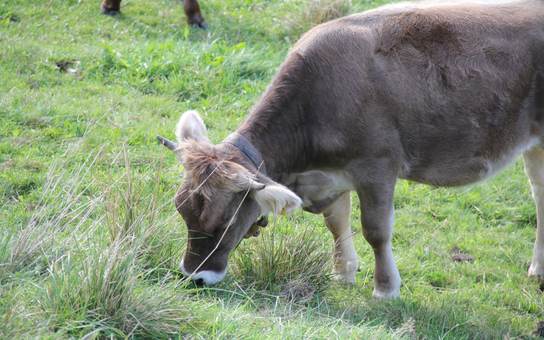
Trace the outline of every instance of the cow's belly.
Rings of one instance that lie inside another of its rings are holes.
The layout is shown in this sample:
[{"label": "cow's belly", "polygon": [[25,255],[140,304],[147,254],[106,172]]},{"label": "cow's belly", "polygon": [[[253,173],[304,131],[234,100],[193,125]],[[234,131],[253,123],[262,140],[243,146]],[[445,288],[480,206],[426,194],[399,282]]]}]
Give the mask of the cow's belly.
[{"label": "cow's belly", "polygon": [[433,162],[424,167],[407,167],[409,170],[400,177],[422,183],[440,186],[461,186],[481,181],[493,176],[506,166],[516,160],[522,153],[540,143],[540,139],[533,137],[511,149],[505,150],[498,156],[493,158],[477,157],[465,157],[433,163]]}]

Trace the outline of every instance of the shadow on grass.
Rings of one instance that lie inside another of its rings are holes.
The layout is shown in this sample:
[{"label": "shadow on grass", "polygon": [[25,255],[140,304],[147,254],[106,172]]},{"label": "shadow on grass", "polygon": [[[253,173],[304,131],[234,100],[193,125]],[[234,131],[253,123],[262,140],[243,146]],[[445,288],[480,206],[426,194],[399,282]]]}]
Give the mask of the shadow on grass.
[{"label": "shadow on grass", "polygon": [[236,282],[231,279],[217,287],[192,290],[195,298],[219,300],[225,307],[234,308],[243,305],[245,311],[267,317],[286,317],[303,314],[315,319],[316,325],[322,320],[326,322],[336,319],[349,326],[370,328],[381,327],[389,330],[394,336],[411,338],[438,339],[494,339],[515,337],[530,338],[531,329],[522,334],[508,323],[500,324],[481,316],[471,306],[453,305],[445,301],[433,306],[425,305],[424,303],[407,299],[400,299],[388,301],[379,301],[372,298],[369,291],[360,287],[348,287],[334,283],[324,295],[317,295],[310,301],[306,303],[293,302],[271,292],[256,291],[239,286]]},{"label": "shadow on grass", "polygon": [[[342,289],[342,293],[337,293],[338,297],[327,299],[327,307],[330,314],[341,318],[345,321],[356,325],[362,322],[372,326],[380,325],[393,330],[400,330],[407,327],[404,331],[413,337],[435,339],[494,339],[501,338],[513,331],[507,325],[486,324],[482,318],[476,315],[472,315],[468,308],[460,306],[448,305],[444,301],[438,306],[428,306],[416,301],[405,299],[400,299],[389,301],[378,301],[369,296],[357,299],[350,299],[349,294],[344,295],[345,289]],[[349,301],[357,301],[350,306]],[[350,288],[356,292],[358,288]]]}]

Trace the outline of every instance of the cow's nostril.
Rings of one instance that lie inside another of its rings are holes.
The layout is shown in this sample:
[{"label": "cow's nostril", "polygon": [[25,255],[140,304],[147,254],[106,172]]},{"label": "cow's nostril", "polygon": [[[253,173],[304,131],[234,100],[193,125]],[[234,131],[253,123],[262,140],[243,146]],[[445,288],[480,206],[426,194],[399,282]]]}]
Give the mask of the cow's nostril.
[{"label": "cow's nostril", "polygon": [[195,284],[200,287],[204,285],[205,282],[204,281],[202,278],[197,278],[199,279],[194,280]]}]

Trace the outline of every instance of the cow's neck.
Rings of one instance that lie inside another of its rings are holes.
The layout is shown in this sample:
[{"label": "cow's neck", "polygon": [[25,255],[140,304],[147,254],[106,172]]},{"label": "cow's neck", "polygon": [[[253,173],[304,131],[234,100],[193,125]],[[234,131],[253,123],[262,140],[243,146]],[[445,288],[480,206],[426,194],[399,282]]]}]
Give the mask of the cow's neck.
[{"label": "cow's neck", "polygon": [[268,176],[277,181],[282,176],[305,168],[313,154],[310,137],[311,126],[307,121],[306,103],[308,87],[301,83],[309,81],[302,59],[292,55],[283,66],[277,76],[246,120],[236,131],[246,137],[261,154],[265,164]]},{"label": "cow's neck", "polygon": [[281,176],[305,167],[309,148],[303,124],[299,124],[302,113],[297,112],[297,110],[286,110],[281,112],[264,111],[253,113],[243,125],[237,131],[247,138],[256,149],[260,152],[265,165],[268,176],[275,180],[279,180]]}]

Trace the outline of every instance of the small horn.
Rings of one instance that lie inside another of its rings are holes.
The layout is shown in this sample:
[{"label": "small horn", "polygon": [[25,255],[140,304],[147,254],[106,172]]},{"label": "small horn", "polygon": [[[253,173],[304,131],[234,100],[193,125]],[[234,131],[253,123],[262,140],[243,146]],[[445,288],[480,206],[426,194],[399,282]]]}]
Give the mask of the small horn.
[{"label": "small horn", "polygon": [[175,151],[177,148],[177,143],[176,143],[165,138],[161,136],[157,136],[157,138],[158,142],[166,147],[172,151]]}]

